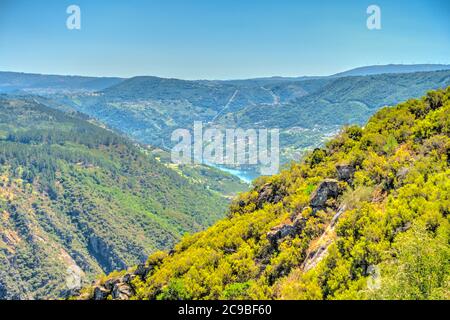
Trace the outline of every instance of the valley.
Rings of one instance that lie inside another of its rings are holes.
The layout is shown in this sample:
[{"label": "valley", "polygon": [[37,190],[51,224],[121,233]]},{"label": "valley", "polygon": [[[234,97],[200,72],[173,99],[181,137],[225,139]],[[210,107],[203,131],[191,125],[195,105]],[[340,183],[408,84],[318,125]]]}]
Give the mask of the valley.
[{"label": "valley", "polygon": [[[369,192],[383,203],[389,195],[391,183],[372,162],[393,153],[411,131],[374,133],[372,128],[384,112],[383,106],[407,101],[396,108],[419,105],[414,124],[411,115],[402,114],[398,121],[405,121],[420,131],[426,114],[435,124],[445,120],[436,109],[446,102],[448,93],[439,92],[435,103],[433,93],[417,102],[410,99],[449,85],[450,70],[420,72],[303,78],[271,78],[227,81],[190,81],[150,77],[93,79],[80,77],[57,78],[38,75],[7,74],[6,79],[14,78],[14,83],[0,83],[0,107],[0,231],[0,299],[43,299],[69,296],[103,274],[113,273],[107,279],[115,279],[133,265],[142,266],[149,255],[146,266],[161,265],[170,274],[173,254],[181,258],[179,268],[183,268],[184,251],[195,256],[188,248],[194,246],[201,256],[212,254],[225,259],[223,267],[230,272],[220,291],[210,292],[209,286],[198,288],[199,296],[179,278],[171,275],[169,280],[156,274],[145,280],[156,284],[132,283],[132,290],[138,298],[230,298],[341,297],[346,291],[328,291],[299,293],[290,287],[289,278],[305,277],[294,265],[304,265],[304,271],[314,272],[325,258],[325,252],[334,248],[333,240],[343,227],[337,222],[351,207]],[[213,163],[182,165],[172,164],[170,135],[174,129],[192,127],[194,121],[202,121],[208,128],[280,128],[281,173],[272,177],[261,177],[257,167],[217,165]],[[359,176],[358,188],[349,183],[341,198],[317,216],[308,211],[300,220],[286,217],[303,208],[322,178],[335,177],[329,161],[322,164],[324,157],[341,165],[356,164],[372,173],[370,178]],[[300,240],[277,241],[279,235],[294,230],[309,218]],[[222,243],[220,229],[246,241],[256,233],[255,243]],[[349,160],[333,147],[347,144],[358,146]],[[208,246],[223,244],[223,251],[204,252],[202,241],[196,241],[204,233]],[[445,148],[443,128],[436,138],[425,136],[427,143]],[[361,131],[365,130],[364,139],[353,142],[346,137]],[[236,261],[248,261],[248,265],[234,275]],[[421,151],[410,156],[410,162],[428,154]],[[245,249],[257,253],[254,263],[243,258],[252,256]],[[81,296],[95,298],[95,287]],[[371,117],[367,128],[359,129],[353,125],[362,125]],[[307,174],[307,183],[294,177]],[[408,220],[395,228],[403,228],[413,222]],[[359,151],[371,152],[366,160]],[[239,229],[226,231],[232,223]],[[101,279],[97,287],[106,292]],[[296,193],[284,198],[295,189]]]},{"label": "valley", "polygon": [[[148,317],[187,318],[299,318],[310,312],[316,317],[359,315],[387,312],[376,300],[389,301],[403,318],[413,308],[396,300],[450,300],[450,0],[379,1],[371,4],[364,0],[340,1],[185,1],[104,1],[0,0],[0,306],[16,317],[22,311],[39,315],[72,316],[131,317],[134,310]],[[363,300],[363,311],[335,300]],[[62,314],[47,304],[64,307]]]}]

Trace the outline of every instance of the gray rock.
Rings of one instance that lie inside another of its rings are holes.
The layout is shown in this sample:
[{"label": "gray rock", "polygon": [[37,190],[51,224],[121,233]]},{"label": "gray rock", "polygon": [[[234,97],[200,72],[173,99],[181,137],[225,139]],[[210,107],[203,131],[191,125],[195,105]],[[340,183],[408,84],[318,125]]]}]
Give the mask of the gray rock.
[{"label": "gray rock", "polygon": [[128,300],[134,293],[134,292],[130,285],[126,283],[117,283],[114,287],[112,291],[112,298],[116,300]]},{"label": "gray rock", "polygon": [[274,204],[279,202],[283,199],[283,195],[278,188],[278,187],[272,184],[268,183],[261,187],[261,188],[258,193],[257,203],[256,204],[258,209],[261,209],[265,203],[272,203]]},{"label": "gray rock", "polygon": [[103,286],[106,290],[111,291],[116,283],[120,282],[120,280],[116,278],[111,278],[113,279],[108,279],[103,285]]},{"label": "gray rock", "polygon": [[111,292],[102,286],[96,286],[94,289],[93,299],[96,300],[106,300],[108,297],[110,293]]},{"label": "gray rock", "polygon": [[312,208],[316,210],[325,208],[327,200],[331,198],[336,198],[340,192],[339,188],[338,181],[333,179],[326,179],[321,183],[312,195],[310,200],[310,204]]},{"label": "gray rock", "polygon": [[356,170],[353,166],[349,165],[337,165],[336,168],[339,180],[351,183],[353,179],[354,175],[354,174]]},{"label": "gray rock", "polygon": [[149,266],[148,268],[145,264],[139,264],[133,274],[142,278],[143,279],[145,279],[150,272],[153,268],[153,266]]},{"label": "gray rock", "polygon": [[305,218],[300,214],[298,214],[297,217],[295,217],[293,221],[293,225],[296,230],[297,233],[301,233],[305,227],[306,225],[307,219]]},{"label": "gray rock", "polygon": [[132,280],[137,276],[134,274],[126,273],[128,274],[126,274],[122,277],[121,282],[127,283],[130,284]]},{"label": "gray rock", "polygon": [[296,232],[296,228],[293,225],[287,224],[273,228],[268,234],[267,232],[267,238],[272,245],[273,246],[277,246],[279,240],[281,240],[289,236],[295,236]]}]

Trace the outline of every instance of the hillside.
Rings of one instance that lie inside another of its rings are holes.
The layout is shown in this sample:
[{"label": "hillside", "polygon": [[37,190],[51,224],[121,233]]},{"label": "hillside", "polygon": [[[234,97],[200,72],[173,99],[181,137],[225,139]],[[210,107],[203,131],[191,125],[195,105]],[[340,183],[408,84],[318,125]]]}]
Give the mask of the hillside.
[{"label": "hillside", "polygon": [[420,97],[428,90],[433,89],[444,88],[450,85],[450,71],[443,71],[397,74],[388,74],[369,76],[347,77],[336,79],[315,92],[291,102],[283,108],[283,112],[273,106],[253,106],[242,110],[235,116],[237,126],[248,126],[256,121],[261,126],[286,128],[299,126],[306,128],[310,128],[316,125],[330,125],[363,124],[377,110],[386,105],[393,105],[410,98]]},{"label": "hillside", "polygon": [[394,107],[384,108],[377,112],[363,128],[356,126],[346,127],[322,149],[315,149],[301,162],[273,177],[260,179],[254,183],[254,189],[236,199],[231,206],[229,216],[203,232],[184,237],[172,251],[152,254],[144,265],[103,278],[82,292],[80,298],[109,299],[363,299],[450,299],[450,87],[444,90],[430,92],[421,99],[409,100]]},{"label": "hillside", "polygon": [[161,150],[140,146],[113,132],[99,127],[80,114],[68,114],[48,108],[31,99],[0,96],[0,299],[38,299],[64,296],[68,289],[65,281],[75,275],[87,281],[103,273],[125,268],[145,260],[148,255],[157,250],[171,248],[185,232],[195,232],[203,229],[224,216],[231,196],[238,191],[246,190],[247,186],[235,178],[208,167],[175,167],[166,163],[164,159],[167,155]]}]

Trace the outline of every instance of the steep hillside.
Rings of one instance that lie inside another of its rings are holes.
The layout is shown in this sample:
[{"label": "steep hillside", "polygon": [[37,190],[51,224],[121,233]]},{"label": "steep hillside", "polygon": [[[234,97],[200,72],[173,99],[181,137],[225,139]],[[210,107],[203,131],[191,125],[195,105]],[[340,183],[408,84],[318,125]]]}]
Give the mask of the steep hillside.
[{"label": "steep hillside", "polygon": [[229,216],[205,231],[184,237],[174,250],[151,255],[145,264],[126,272],[112,274],[82,292],[81,298],[108,299],[371,299],[375,298],[398,299],[450,299],[450,87],[444,90],[430,92],[423,99],[407,101],[391,108],[384,108],[376,113],[363,129],[357,126],[347,127],[323,149],[315,149],[301,162],[275,176],[256,181],[254,189],[236,199],[231,207]]},{"label": "steep hillside", "polygon": [[67,279],[80,277],[88,281],[94,276],[139,263],[155,250],[170,248],[186,232],[199,231],[224,216],[231,191],[245,190],[246,186],[235,178],[206,167],[175,167],[167,165],[162,158],[164,152],[135,145],[127,139],[91,123],[75,114],[69,115],[38,104],[32,99],[12,99],[1,95],[0,100],[0,299],[57,297],[65,294],[68,289]]}]

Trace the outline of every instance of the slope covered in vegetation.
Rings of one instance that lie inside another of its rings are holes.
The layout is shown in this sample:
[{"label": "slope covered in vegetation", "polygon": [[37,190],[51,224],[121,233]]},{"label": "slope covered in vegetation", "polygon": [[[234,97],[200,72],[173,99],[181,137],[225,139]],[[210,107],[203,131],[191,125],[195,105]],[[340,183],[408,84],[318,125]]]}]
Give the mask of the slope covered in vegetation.
[{"label": "slope covered in vegetation", "polygon": [[236,178],[205,167],[176,168],[165,164],[159,152],[136,145],[115,133],[88,122],[79,115],[70,115],[46,107],[37,103],[32,99],[13,99],[2,96],[0,100],[0,299],[59,297],[73,286],[66,283],[68,278],[72,282],[78,278],[89,279],[104,272],[108,273],[116,269],[122,269],[145,260],[148,255],[156,250],[172,247],[185,232],[195,232],[203,229],[224,216],[229,203],[230,189],[243,190],[247,187]]},{"label": "slope covered in vegetation", "polygon": [[108,299],[359,299],[450,299],[450,88],[443,90],[430,92],[422,99],[412,100],[378,111],[363,128],[355,126],[347,127],[323,149],[316,149],[301,162],[275,176],[256,181],[254,189],[236,199],[230,208],[229,217],[217,223],[205,231],[185,237],[172,251],[152,254],[146,263],[134,269],[110,275],[82,292],[81,298]]}]

